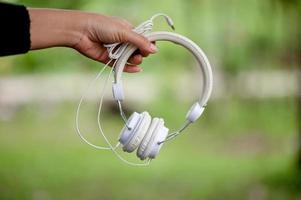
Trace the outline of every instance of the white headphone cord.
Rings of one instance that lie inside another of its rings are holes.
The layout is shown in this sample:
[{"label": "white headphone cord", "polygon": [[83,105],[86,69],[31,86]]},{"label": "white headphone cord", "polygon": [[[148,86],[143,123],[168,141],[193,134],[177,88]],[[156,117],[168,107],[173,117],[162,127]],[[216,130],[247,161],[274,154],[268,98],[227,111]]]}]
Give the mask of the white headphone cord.
[{"label": "white headphone cord", "polygon": [[116,147],[118,147],[120,143],[118,142],[116,146],[114,148],[112,145],[109,140],[104,133],[100,122],[100,117],[102,108],[103,100],[107,86],[108,81],[110,78],[114,69],[116,62],[116,60],[115,60],[111,70],[110,71],[110,72],[107,79],[106,80],[103,89],[99,104],[97,119],[98,127],[101,134],[108,145],[109,147],[120,160],[129,165],[136,166],[146,166],[150,164],[151,159],[144,163],[134,163],[129,161],[124,158],[116,151]]},{"label": "white headphone cord", "polygon": [[[171,18],[167,15],[163,13],[158,13],[154,15],[148,20],[147,20],[139,25],[133,29],[133,31],[139,34],[144,35],[152,30],[154,23],[153,24],[154,19],[160,16],[163,16],[165,19],[168,25],[174,30],[174,24]],[[118,59],[123,53],[129,44],[127,43],[114,43],[112,44],[108,44],[104,45],[107,49],[109,53],[109,58],[112,59]]]},{"label": "white headphone cord", "polygon": [[[81,132],[79,122],[79,116],[82,103],[87,94],[90,90],[91,88],[100,77],[106,68],[107,68],[111,61],[109,61],[100,71],[97,75],[89,84],[85,91],[82,95],[78,104],[76,112],[76,117],[75,121],[76,127],[76,131],[81,139],[86,143],[91,146],[97,149],[104,150],[109,150],[112,148],[108,147],[105,147],[97,145],[94,144],[90,142],[85,138]],[[118,144],[117,144],[115,148],[119,147],[118,146]]]},{"label": "white headphone cord", "polygon": [[136,166],[145,166],[149,165],[151,160],[149,160],[145,163],[134,163],[127,160],[120,155],[116,150],[116,148],[118,148],[120,144],[119,141],[114,148],[108,139],[105,135],[102,129],[102,127],[100,121],[100,117],[103,101],[104,95],[107,87],[106,87],[113,71],[116,61],[114,63],[112,69],[111,69],[109,74],[102,89],[99,105],[97,119],[98,128],[101,134],[105,140],[109,147],[105,147],[93,144],[86,139],[81,132],[79,122],[79,116],[82,103],[87,94],[90,90],[91,88],[100,77],[105,70],[108,66],[113,60],[110,60],[100,71],[97,75],[89,84],[87,88],[81,97],[81,98],[77,107],[76,114],[76,130],[81,139],[86,143],[94,148],[95,148],[99,150],[112,150],[114,153],[120,160],[129,165]]}]

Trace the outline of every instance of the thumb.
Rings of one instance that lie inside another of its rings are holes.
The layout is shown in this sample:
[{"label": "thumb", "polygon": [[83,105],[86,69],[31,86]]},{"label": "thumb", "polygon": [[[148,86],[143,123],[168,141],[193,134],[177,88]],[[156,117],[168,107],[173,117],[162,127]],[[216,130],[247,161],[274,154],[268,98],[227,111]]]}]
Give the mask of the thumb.
[{"label": "thumb", "polygon": [[131,30],[130,30],[126,32],[125,37],[126,42],[130,43],[136,46],[137,46],[140,51],[140,52],[143,56],[147,56],[148,54],[152,53],[152,54],[157,52],[158,50],[156,46],[152,43],[145,37]]}]

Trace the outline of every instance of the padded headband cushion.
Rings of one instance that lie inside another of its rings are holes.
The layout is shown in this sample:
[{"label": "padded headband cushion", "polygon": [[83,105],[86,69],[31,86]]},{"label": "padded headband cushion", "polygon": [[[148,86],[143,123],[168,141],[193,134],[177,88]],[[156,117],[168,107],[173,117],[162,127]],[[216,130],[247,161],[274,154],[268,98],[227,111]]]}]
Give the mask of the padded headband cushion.
[{"label": "padded headband cushion", "polygon": [[137,151],[137,156],[142,160],[143,160],[146,158],[142,155],[144,155],[144,152],[148,144],[155,129],[158,125],[160,120],[158,119],[160,118],[153,118],[151,124],[148,129]]},{"label": "padded headband cushion", "polygon": [[124,145],[123,150],[127,152],[131,152],[135,150],[139,145],[141,141],[145,135],[149,126],[151,122],[151,117],[148,112],[143,112],[141,115],[141,119],[134,129],[132,133],[132,135],[133,135],[129,141],[129,142]]}]

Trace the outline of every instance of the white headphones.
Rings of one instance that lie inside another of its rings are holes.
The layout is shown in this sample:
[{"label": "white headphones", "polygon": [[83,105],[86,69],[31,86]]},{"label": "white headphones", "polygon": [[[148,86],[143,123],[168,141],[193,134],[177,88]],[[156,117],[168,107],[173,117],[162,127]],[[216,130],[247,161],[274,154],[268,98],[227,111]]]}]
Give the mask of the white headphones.
[{"label": "white headphones", "polygon": [[[157,14],[133,30],[143,35],[152,42],[159,41],[169,41],[184,47],[192,53],[196,59],[199,66],[203,74],[203,89],[199,100],[192,105],[186,115],[186,119],[181,128],[174,132],[169,134],[169,129],[164,124],[164,120],[161,118],[152,118],[147,111],[140,113],[134,112],[127,121],[122,108],[122,101],[125,99],[124,96],[122,80],[122,73],[125,65],[130,57],[138,48],[130,44],[112,44],[106,45],[111,59],[105,67],[112,61],[114,61],[112,69],[114,72],[114,81],[112,86],[113,96],[117,103],[120,111],[120,114],[125,124],[121,132],[118,140],[122,146],[123,151],[131,153],[137,149],[137,155],[141,160],[150,159],[154,159],[158,154],[163,143],[176,137],[189,125],[198,119],[202,114],[209,98],[211,94],[213,82],[211,66],[206,56],[199,46],[187,38],[178,34],[171,32],[150,32],[153,25],[153,19],[158,16],[163,16],[171,27],[174,28],[172,20],[166,14]],[[114,148],[110,143],[102,130],[100,123],[98,124],[100,132],[110,147],[100,147],[91,143],[84,138],[80,132],[78,122],[79,109],[84,96],[83,96],[79,104],[76,118],[77,132],[84,141],[95,148],[100,149],[110,149],[122,160],[128,164],[135,165],[145,165],[130,162],[126,160],[114,150],[119,146],[119,142]],[[103,68],[95,80],[99,78],[104,69]],[[101,110],[102,100],[101,100],[99,115]]]},{"label": "white headphones", "polygon": [[[123,150],[127,152],[132,152],[138,148],[137,155],[141,160],[148,158],[155,158],[167,137],[169,129],[164,126],[164,120],[160,118],[152,118],[148,112],[138,113],[134,112],[126,123],[121,132],[119,140],[123,146]],[[204,87],[202,91],[201,97],[198,102],[194,103],[191,107],[186,116],[186,122],[185,127],[199,118],[203,112],[212,90],[212,73],[209,61],[201,49],[193,42],[187,38],[178,34],[169,32],[154,32],[144,35],[151,41],[169,41],[181,45],[190,51],[196,59],[200,68],[201,68],[204,75],[203,83]],[[114,99],[118,102],[124,101],[124,96],[122,82],[122,73],[125,65],[130,56],[138,49],[132,45],[128,45],[123,52],[116,63],[115,68],[115,73],[113,87],[113,93]],[[118,106],[121,110],[122,106]]]}]

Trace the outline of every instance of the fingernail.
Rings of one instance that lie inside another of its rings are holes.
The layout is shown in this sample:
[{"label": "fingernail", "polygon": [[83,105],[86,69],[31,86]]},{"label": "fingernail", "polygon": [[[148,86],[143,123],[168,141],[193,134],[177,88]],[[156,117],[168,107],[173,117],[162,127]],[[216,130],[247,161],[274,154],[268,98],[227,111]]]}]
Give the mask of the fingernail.
[{"label": "fingernail", "polygon": [[150,45],[150,49],[152,53],[154,53],[158,52],[158,48],[152,43]]}]

